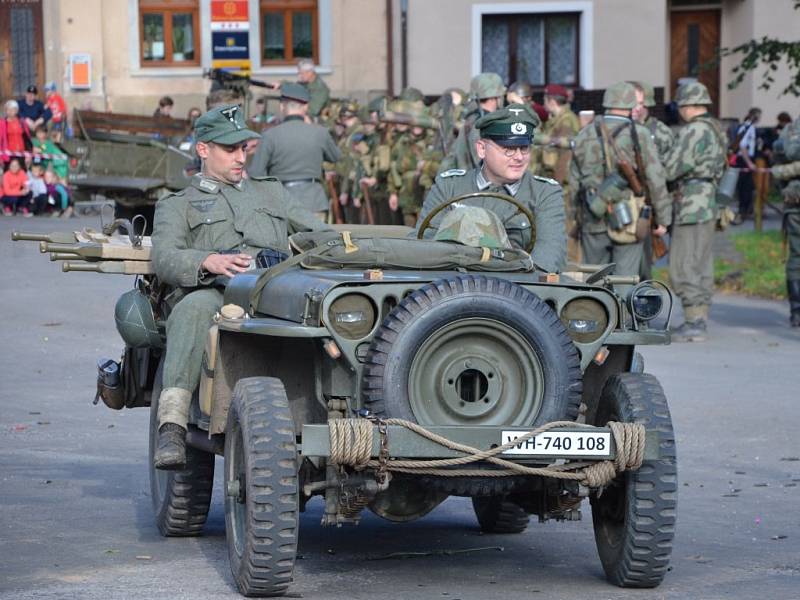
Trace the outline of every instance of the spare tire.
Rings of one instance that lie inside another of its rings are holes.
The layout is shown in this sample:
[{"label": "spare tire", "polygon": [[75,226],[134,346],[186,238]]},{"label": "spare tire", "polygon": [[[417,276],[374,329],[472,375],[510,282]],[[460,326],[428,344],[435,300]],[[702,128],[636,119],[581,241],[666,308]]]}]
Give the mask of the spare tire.
[{"label": "spare tire", "polygon": [[362,392],[365,405],[376,416],[401,418],[427,425],[496,425],[531,427],[558,420],[576,420],[581,399],[582,384],[579,353],[558,317],[551,307],[536,295],[513,282],[479,275],[460,275],[427,284],[403,299],[381,324],[366,355]]}]

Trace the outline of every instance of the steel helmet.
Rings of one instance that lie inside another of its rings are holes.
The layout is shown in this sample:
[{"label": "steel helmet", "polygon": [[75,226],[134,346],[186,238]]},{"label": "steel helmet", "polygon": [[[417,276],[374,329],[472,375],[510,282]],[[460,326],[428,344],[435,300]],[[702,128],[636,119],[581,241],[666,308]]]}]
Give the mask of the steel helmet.
[{"label": "steel helmet", "polygon": [[135,348],[142,348],[147,347],[164,348],[164,341],[158,328],[149,299],[138,289],[133,289],[120,296],[115,307],[115,323],[118,331],[128,347]]}]

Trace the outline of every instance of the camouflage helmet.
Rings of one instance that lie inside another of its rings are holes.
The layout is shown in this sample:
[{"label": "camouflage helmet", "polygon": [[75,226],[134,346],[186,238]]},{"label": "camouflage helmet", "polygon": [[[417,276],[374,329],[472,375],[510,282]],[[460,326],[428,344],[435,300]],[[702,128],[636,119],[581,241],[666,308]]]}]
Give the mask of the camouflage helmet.
[{"label": "camouflage helmet", "polygon": [[481,73],[472,78],[470,85],[470,95],[479,100],[504,96],[506,92],[506,88],[503,84],[502,80],[499,75],[495,73],[488,72],[486,73]]},{"label": "camouflage helmet", "polygon": [[157,326],[150,301],[139,289],[133,289],[121,295],[115,306],[115,323],[118,331],[128,347],[135,348],[143,348],[147,347],[162,348],[164,343]]},{"label": "camouflage helmet", "polygon": [[424,101],[424,96],[422,92],[417,88],[409,86],[402,90],[399,99],[414,102],[420,102]]},{"label": "camouflage helmet", "polygon": [[678,106],[701,105],[711,105],[712,101],[705,85],[699,82],[693,82],[682,85],[678,90],[676,96],[676,101]]},{"label": "camouflage helmet", "polygon": [[358,113],[360,108],[359,104],[356,100],[348,99],[343,99],[340,110],[340,117],[347,117],[356,116]]},{"label": "camouflage helmet", "polygon": [[646,82],[642,81],[632,82],[634,86],[640,88],[643,94],[643,105],[646,107],[651,108],[656,106],[655,95],[654,87],[650,84]]},{"label": "camouflage helmet", "polygon": [[453,205],[446,213],[439,225],[434,239],[438,241],[456,242],[467,246],[494,249],[511,249],[511,245],[503,223],[495,213],[484,208],[471,206]]},{"label": "camouflage helmet", "polygon": [[636,91],[634,86],[627,82],[618,82],[608,87],[604,92],[602,104],[605,109],[623,109],[632,110],[636,105]]}]

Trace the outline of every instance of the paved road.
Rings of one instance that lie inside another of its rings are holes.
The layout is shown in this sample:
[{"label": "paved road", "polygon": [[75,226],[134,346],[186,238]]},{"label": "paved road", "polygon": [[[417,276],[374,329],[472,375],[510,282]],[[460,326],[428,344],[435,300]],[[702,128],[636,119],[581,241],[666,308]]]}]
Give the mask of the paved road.
[{"label": "paved road", "polygon": [[[797,434],[800,332],[788,330],[786,304],[733,297],[718,297],[711,313],[711,339],[707,344],[643,349],[649,371],[660,377],[671,403],[679,445],[680,492],[678,530],[671,572],[660,589],[648,591],[619,590],[606,584],[595,551],[589,510],[580,523],[532,523],[526,534],[511,536],[480,535],[468,501],[451,499],[420,521],[399,527],[369,515],[359,528],[320,529],[321,504],[313,502],[303,517],[299,560],[293,592],[306,598],[476,599],[497,598],[800,598],[800,443]],[[216,491],[205,536],[194,539],[162,539],[156,531],[151,514],[146,466],[147,410],[116,412],[91,404],[97,357],[117,357],[122,346],[113,327],[113,306],[118,294],[131,286],[130,278],[78,273],[64,274],[31,244],[9,243],[11,228],[46,231],[90,224],[88,219],[70,221],[0,218],[0,261],[5,271],[0,290],[0,489],[0,598],[236,598],[227,564],[222,499]],[[452,550],[493,546],[504,549],[422,559],[369,561],[387,552]]]}]

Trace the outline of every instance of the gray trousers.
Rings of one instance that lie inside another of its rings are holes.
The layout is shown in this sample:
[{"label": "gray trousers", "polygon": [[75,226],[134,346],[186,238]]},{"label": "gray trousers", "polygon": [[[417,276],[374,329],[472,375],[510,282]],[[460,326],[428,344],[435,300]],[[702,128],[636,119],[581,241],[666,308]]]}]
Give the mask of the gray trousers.
[{"label": "gray trousers", "polygon": [[581,240],[584,262],[590,264],[599,264],[616,263],[614,274],[625,276],[639,276],[644,258],[643,243],[619,244],[613,242],[606,232],[588,233],[584,231]]},{"label": "gray trousers", "polygon": [[795,205],[792,208],[786,207],[785,210],[784,224],[788,247],[788,255],[786,265],[786,280],[800,280],[800,208]]},{"label": "gray trousers", "polygon": [[714,219],[701,224],[677,224],[672,227],[669,266],[669,273],[671,286],[683,303],[684,310],[688,307],[710,306],[714,290],[712,246],[716,223]]},{"label": "gray trousers", "polygon": [[212,324],[214,314],[223,306],[223,293],[215,287],[193,291],[179,301],[172,310],[167,320],[166,328],[167,334],[167,345],[162,376],[163,380],[163,389],[172,388],[180,388],[193,394],[199,384],[204,350],[209,328]]}]

